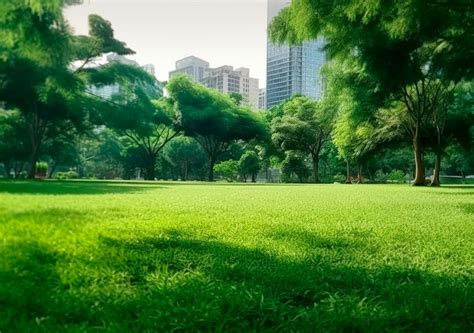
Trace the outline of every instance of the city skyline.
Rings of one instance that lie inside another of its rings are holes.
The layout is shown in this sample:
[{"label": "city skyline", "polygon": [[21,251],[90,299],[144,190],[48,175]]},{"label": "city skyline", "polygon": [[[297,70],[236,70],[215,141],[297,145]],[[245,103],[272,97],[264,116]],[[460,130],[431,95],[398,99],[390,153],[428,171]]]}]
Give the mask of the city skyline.
[{"label": "city skyline", "polygon": [[176,60],[193,55],[207,60],[217,67],[231,64],[237,68],[242,67],[250,68],[253,76],[259,79],[261,86],[266,84],[266,43],[267,7],[266,0],[172,0],[141,0],[137,1],[125,0],[118,1],[106,0],[85,0],[83,4],[69,7],[65,10],[65,15],[76,34],[87,34],[87,17],[91,14],[100,15],[111,22],[117,38],[123,41],[137,53],[127,57],[143,65],[150,64],[155,65],[157,78],[161,81],[167,80],[169,71],[173,70]]}]

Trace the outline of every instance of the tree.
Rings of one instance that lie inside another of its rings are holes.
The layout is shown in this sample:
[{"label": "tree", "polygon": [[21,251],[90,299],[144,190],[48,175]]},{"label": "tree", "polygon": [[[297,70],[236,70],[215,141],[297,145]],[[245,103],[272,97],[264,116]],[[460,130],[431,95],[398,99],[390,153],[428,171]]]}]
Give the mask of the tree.
[{"label": "tree", "polygon": [[237,105],[226,95],[193,82],[185,76],[175,76],[170,81],[167,86],[170,96],[174,101],[179,113],[182,126],[186,135],[194,137],[204,150],[208,156],[208,180],[213,182],[214,176],[214,166],[222,154],[228,150],[232,143],[238,140],[249,140],[253,138],[264,138],[267,134],[267,130],[266,125],[258,115],[253,113],[248,109]]},{"label": "tree", "polygon": [[241,157],[238,163],[238,168],[244,182],[246,182],[249,175],[251,176],[251,180],[254,184],[256,181],[256,177],[261,168],[260,160],[256,152],[252,151],[246,151]]},{"label": "tree", "polygon": [[430,121],[435,135],[432,144],[435,154],[435,165],[432,178],[431,186],[440,186],[440,174],[442,162],[442,157],[446,148],[455,140],[468,149],[471,142],[470,130],[474,123],[474,99],[472,95],[473,87],[472,82],[465,82],[454,87],[449,91],[441,91],[439,94],[440,101],[430,116]]},{"label": "tree", "polygon": [[298,152],[289,151],[286,153],[286,157],[282,163],[282,175],[283,181],[287,182],[291,182],[293,179],[293,177],[295,174],[301,184],[304,180],[309,177],[311,173],[305,162],[304,157],[297,153]]},{"label": "tree", "polygon": [[148,98],[138,87],[123,92],[112,97],[112,104],[104,119],[107,125],[129,140],[131,145],[138,147],[143,160],[146,164],[146,180],[155,180],[155,171],[158,155],[165,145],[178,134],[176,113],[174,107],[168,99],[164,98],[160,100],[151,102]]},{"label": "tree", "polygon": [[228,182],[232,182],[236,180],[239,170],[239,164],[237,161],[233,160],[229,160],[225,161],[222,161],[218,163],[214,166],[214,170],[216,174],[226,179]]},{"label": "tree", "polygon": [[6,174],[7,177],[11,177],[11,173],[13,170],[13,177],[18,178],[23,169],[28,157],[29,147],[28,142],[25,138],[24,134],[27,129],[27,125],[21,116],[20,112],[16,111],[6,111],[0,109],[0,163],[3,163]]},{"label": "tree", "polygon": [[185,181],[189,179],[203,179],[205,174],[207,159],[206,155],[202,148],[193,138],[183,136],[179,136],[172,139],[163,151],[164,158],[172,164],[180,176],[181,180]]},{"label": "tree", "polygon": [[[36,0],[26,2],[7,0],[0,3],[0,100],[5,102],[7,108],[19,110],[28,126],[29,152],[29,177],[34,178],[35,166],[44,146],[54,138],[55,133],[64,133],[73,129],[84,130],[87,126],[87,116],[90,111],[93,115],[98,104],[96,100],[86,93],[86,87],[89,83],[85,66],[94,58],[106,52],[117,52],[121,54],[133,53],[123,43],[114,39],[110,23],[96,16],[90,18],[90,36],[72,36],[62,12],[64,6],[77,2],[73,0],[56,0],[47,2]],[[82,65],[75,69],[71,67],[71,63],[82,61]]]},{"label": "tree", "polygon": [[297,150],[304,153],[308,153],[311,157],[313,169],[313,181],[319,183],[319,158],[323,147],[330,137],[333,126],[333,120],[335,112],[335,108],[326,100],[319,102],[303,96],[297,96],[283,103],[283,116],[275,118],[272,123],[272,138],[273,142],[284,150]]},{"label": "tree", "polygon": [[464,78],[471,78],[473,74],[472,67],[468,60],[474,52],[474,45],[463,41],[474,39],[474,28],[472,24],[474,16],[474,5],[462,2],[450,3],[443,1],[410,0],[396,1],[379,1],[339,0],[331,3],[321,0],[295,0],[275,18],[269,29],[273,40],[281,42],[297,42],[322,36],[326,39],[326,49],[330,58],[335,60],[350,59],[360,66],[376,83],[378,91],[388,99],[401,100],[414,123],[413,142],[416,170],[414,185],[424,185],[424,170],[422,156],[422,142],[421,138],[426,117],[437,107],[439,102],[435,94],[428,98],[428,92],[434,90],[445,90],[454,82],[458,82]]}]

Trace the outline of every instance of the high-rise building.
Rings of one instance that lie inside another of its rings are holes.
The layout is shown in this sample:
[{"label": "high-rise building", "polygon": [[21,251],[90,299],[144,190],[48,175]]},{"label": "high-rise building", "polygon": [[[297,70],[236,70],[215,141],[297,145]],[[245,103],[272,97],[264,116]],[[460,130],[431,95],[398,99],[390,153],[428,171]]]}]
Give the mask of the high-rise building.
[{"label": "high-rise building", "polygon": [[[322,39],[318,39],[291,46],[287,45],[275,45],[268,38],[267,45],[267,75],[266,98],[266,109],[279,104],[295,94],[300,94],[317,99],[321,98],[323,91],[323,83],[321,73],[321,67],[325,64],[326,60],[325,54],[323,50],[324,42]],[[268,25],[272,20],[282,9],[290,4],[290,0],[268,0]]]},{"label": "high-rise building", "polygon": [[[147,72],[155,77],[155,69],[154,65],[150,64],[140,66],[139,63],[133,60],[129,59],[124,56],[113,53],[106,56],[107,62],[108,63],[118,62],[127,65],[140,67]],[[120,93],[121,89],[119,84],[116,83],[112,84],[98,87],[94,86],[89,86],[90,92],[102,98],[106,99],[110,99],[114,95]],[[163,96],[163,85],[157,81],[155,84],[151,85],[148,84],[141,87],[148,96],[155,99]]]},{"label": "high-rise building", "polygon": [[266,89],[264,88],[260,89],[259,90],[259,95],[258,108],[262,110],[264,110],[266,107]]},{"label": "high-rise building", "polygon": [[259,83],[258,79],[250,77],[250,70],[247,68],[235,68],[227,65],[215,68],[210,68],[208,62],[193,56],[176,61],[176,69],[169,73],[170,78],[177,74],[186,74],[191,77],[194,81],[201,83],[206,86],[217,90],[224,93],[237,93],[241,94],[244,102],[250,104],[254,109],[258,108]]},{"label": "high-rise building", "polygon": [[174,75],[179,74],[185,74],[189,76],[194,80],[200,83],[204,77],[206,72],[209,68],[209,63],[206,61],[194,56],[190,56],[177,61],[176,60],[175,67],[176,69],[169,73],[170,80]]}]

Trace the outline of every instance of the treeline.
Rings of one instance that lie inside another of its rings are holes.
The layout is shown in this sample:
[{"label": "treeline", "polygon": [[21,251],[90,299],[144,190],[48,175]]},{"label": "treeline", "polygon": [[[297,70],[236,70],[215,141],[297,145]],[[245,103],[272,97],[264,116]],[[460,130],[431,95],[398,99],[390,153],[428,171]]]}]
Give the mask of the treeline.
[{"label": "treeline", "polygon": [[[360,22],[339,18],[342,31],[337,32],[323,28],[328,22],[315,21],[310,12],[300,17],[298,3],[283,11],[269,29],[276,40],[294,42],[322,34],[326,39],[330,60],[324,71],[326,90],[324,98],[318,101],[302,96],[296,96],[265,112],[255,112],[245,105],[238,94],[225,95],[194,82],[183,76],[174,77],[165,87],[166,97],[156,79],[140,68],[115,61],[99,65],[101,57],[112,52],[123,56],[134,53],[125,43],[116,39],[110,22],[95,15],[89,16],[89,35],[74,36],[61,12],[71,1],[21,1],[7,0],[0,4],[0,165],[0,171],[5,177],[58,178],[213,180],[217,177],[229,181],[337,182],[404,182],[414,179],[415,185],[425,185],[425,171],[433,172],[431,185],[438,186],[441,172],[462,176],[474,173],[473,136],[474,102],[470,68],[459,58],[465,50],[449,51],[448,56],[426,31],[414,31],[418,42],[407,47],[400,39],[408,39],[388,32],[381,36],[380,20],[389,20],[381,13],[371,18],[375,22],[370,29]],[[304,18],[322,25],[307,31],[296,23]],[[113,86],[119,89],[108,95],[98,94],[99,89]],[[453,22],[440,22],[439,31],[458,26]],[[320,10],[323,15],[332,15],[331,9],[323,6]],[[343,46],[337,42],[349,37],[355,40]],[[366,37],[351,35],[364,32]],[[388,62],[380,65],[382,57]]]}]

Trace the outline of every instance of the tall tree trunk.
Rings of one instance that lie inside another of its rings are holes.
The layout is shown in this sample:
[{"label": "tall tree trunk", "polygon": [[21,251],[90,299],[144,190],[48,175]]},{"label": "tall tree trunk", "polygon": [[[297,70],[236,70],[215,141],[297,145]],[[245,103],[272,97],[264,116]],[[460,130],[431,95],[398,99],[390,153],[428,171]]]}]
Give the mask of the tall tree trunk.
[{"label": "tall tree trunk", "polygon": [[419,136],[419,134],[417,130],[415,136],[413,139],[414,156],[415,162],[415,178],[412,185],[415,186],[425,186],[425,176],[424,163],[422,154],[422,150],[421,139]]},{"label": "tall tree trunk", "polygon": [[216,160],[216,158],[214,157],[210,157],[209,161],[210,167],[209,165],[208,180],[209,182],[213,182],[214,180],[214,170],[213,170]]},{"label": "tall tree trunk", "polygon": [[34,179],[36,175],[36,165],[38,161],[39,157],[38,151],[37,147],[33,147],[33,150],[30,156],[30,163],[27,178],[30,179]]},{"label": "tall tree trunk", "polygon": [[313,179],[314,183],[318,183],[320,182],[319,175],[319,156],[314,155],[312,158],[313,174]]},{"label": "tall tree trunk", "polygon": [[184,181],[187,181],[188,179],[188,163],[187,159],[184,163]]},{"label": "tall tree trunk", "polygon": [[52,166],[48,175],[48,178],[51,179],[54,173],[57,166],[57,161],[54,161]]},{"label": "tall tree trunk", "polygon": [[362,183],[362,167],[361,163],[358,163],[357,178],[357,183],[360,184]]},{"label": "tall tree trunk", "polygon": [[149,161],[148,165],[146,169],[146,180],[155,180],[155,173],[156,161],[156,157],[154,156],[149,156]]},{"label": "tall tree trunk", "polygon": [[252,183],[256,183],[256,178],[257,174],[252,174],[251,181]]},{"label": "tall tree trunk", "polygon": [[430,186],[435,187],[439,187],[440,185],[440,173],[442,154],[441,150],[438,146],[436,153],[435,166],[433,173],[433,177]]},{"label": "tall tree trunk", "polygon": [[346,179],[345,183],[347,184],[351,184],[351,173],[350,166],[350,162],[347,158],[346,163]]}]

